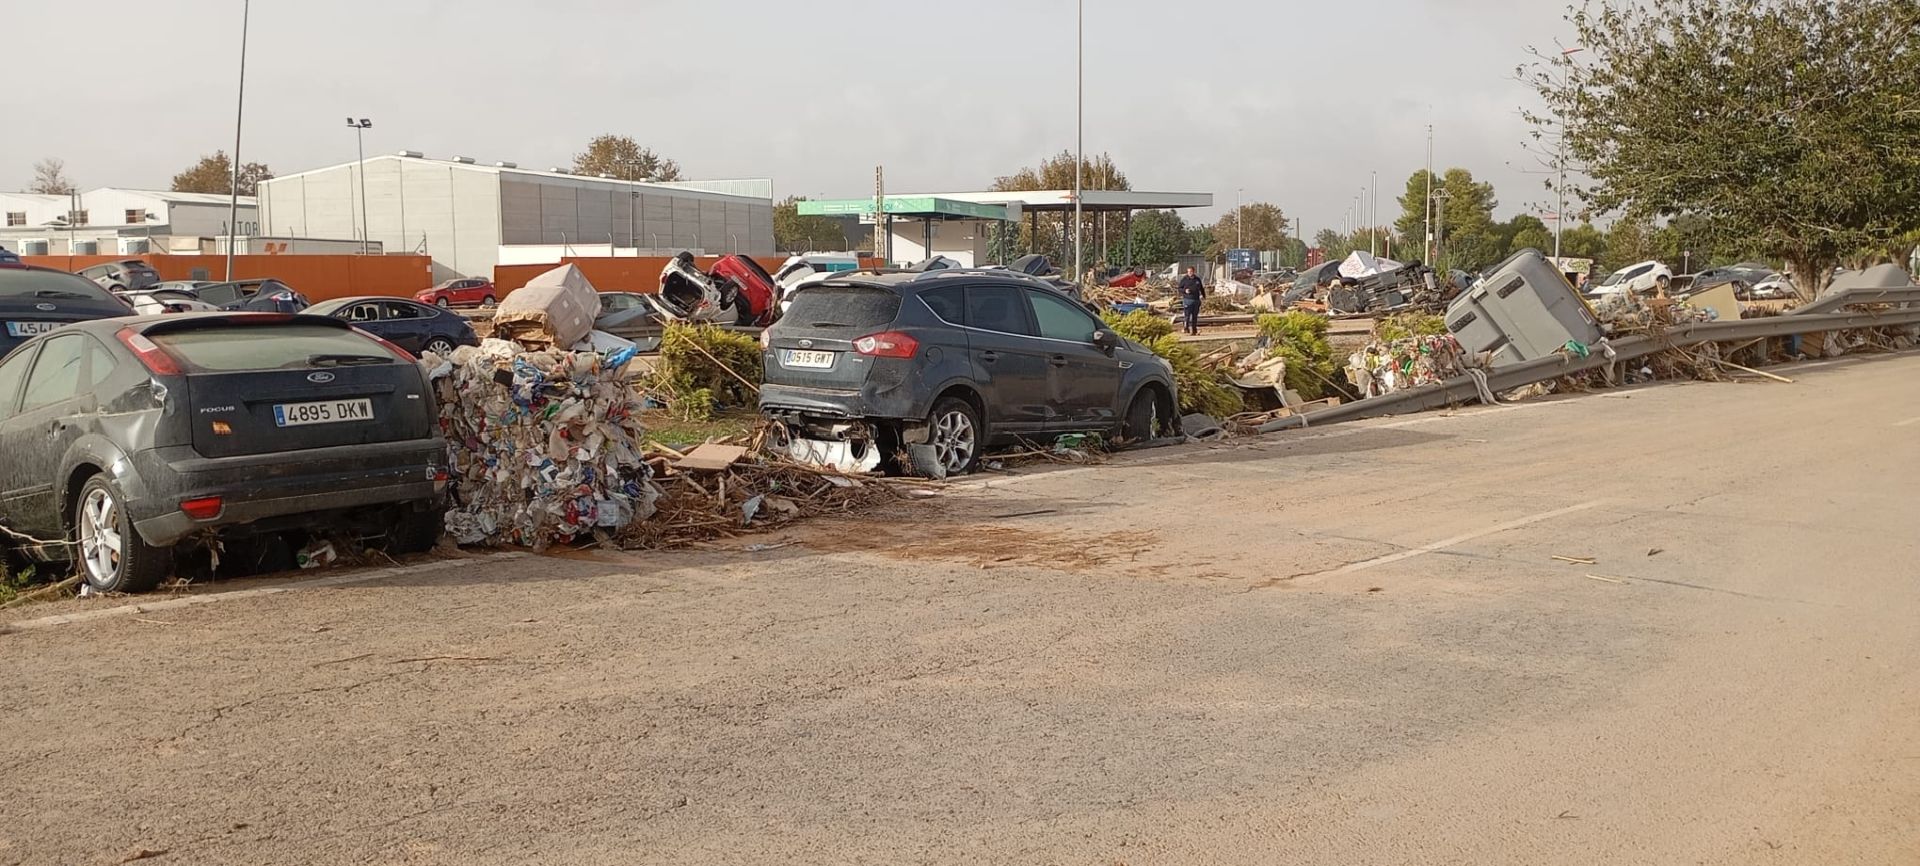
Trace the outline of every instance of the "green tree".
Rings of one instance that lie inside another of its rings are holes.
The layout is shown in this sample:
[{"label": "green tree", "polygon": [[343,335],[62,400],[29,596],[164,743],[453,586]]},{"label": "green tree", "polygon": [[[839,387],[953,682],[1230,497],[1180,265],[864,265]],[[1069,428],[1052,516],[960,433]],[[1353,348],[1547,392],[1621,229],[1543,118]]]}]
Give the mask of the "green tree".
[{"label": "green tree", "polygon": [[676,161],[661,156],[650,149],[639,146],[632,137],[608,134],[597,136],[590,140],[585,151],[575,155],[573,171],[577,174],[597,177],[603,175],[630,181],[677,181],[682,179],[681,169]]},{"label": "green tree", "polygon": [[[1458,234],[1487,234],[1497,249],[1502,247],[1502,238],[1494,230],[1493,212],[1498,206],[1491,183],[1477,182],[1469,170],[1456,167],[1434,176],[1432,189],[1436,204],[1433,210],[1434,230],[1443,249],[1449,242],[1448,238]],[[1399,237],[1421,251],[1403,256],[1407,260],[1421,258],[1424,253],[1428,214],[1428,172],[1421,168],[1410,176],[1404,193],[1398,200],[1403,212],[1393,225]]]},{"label": "green tree", "polygon": [[1330,261],[1346,257],[1353,249],[1350,237],[1336,230],[1330,228],[1317,231],[1314,240],[1314,246],[1322,251],[1323,260]]},{"label": "green tree", "polygon": [[1588,48],[1590,62],[1547,51],[1519,74],[1544,100],[1544,109],[1529,115],[1539,138],[1558,136],[1591,184],[1579,192],[1600,209],[1656,216],[1699,215],[1716,237],[1746,241],[1788,261],[1802,293],[1817,294],[1830,280],[1831,267],[1849,250],[1878,245],[1920,226],[1920,51],[1914,50],[1920,7],[1914,0],[1659,0],[1584,0],[1567,15],[1575,43]]},{"label": "green tree", "polygon": [[77,191],[75,185],[64,173],[64,161],[58,158],[48,157],[34,164],[34,179],[28,191],[35,194],[69,195]]},{"label": "green tree", "polygon": [[1497,263],[1504,258],[1498,236],[1488,226],[1459,233],[1448,230],[1443,239],[1440,253],[1434,266],[1441,270],[1457,269],[1468,271],[1479,271]]},{"label": "green tree", "polygon": [[1606,236],[1589,222],[1563,230],[1561,241],[1562,255],[1571,258],[1584,258],[1598,260],[1604,257],[1607,247]]},{"label": "green tree", "polygon": [[[1033,167],[1024,167],[1012,174],[996,178],[991,187],[995,191],[1072,190],[1075,185],[1075,160],[1073,152],[1064,150]],[[1025,251],[1047,254],[1064,270],[1072,269],[1071,211],[1042,216],[1037,220],[1038,237],[1028,225],[1021,225],[1021,246]],[[1120,218],[1106,219],[1089,212],[1083,212],[1083,236],[1088,266],[1092,264],[1103,239],[1110,253],[1120,249],[1125,239],[1125,229]],[[1081,185],[1084,190],[1131,190],[1131,183],[1107,153],[1100,153],[1081,162]],[[1104,228],[1104,238],[1095,235]]]},{"label": "green tree", "polygon": [[1518,214],[1506,222],[1495,224],[1496,232],[1500,240],[1502,250],[1509,254],[1533,244],[1519,244],[1515,241],[1522,233],[1531,230],[1537,230],[1547,234],[1549,238],[1547,245],[1534,247],[1549,255],[1552,254],[1551,234],[1546,224],[1537,217],[1530,214]]},{"label": "green tree", "polygon": [[773,227],[776,249],[795,253],[820,250],[840,250],[847,242],[840,223],[828,217],[813,215],[802,216],[798,212],[798,202],[806,200],[802,197],[791,196],[773,207]]},{"label": "green tree", "polygon": [[[173,176],[171,191],[218,194],[229,194],[233,187],[232,162],[222,149],[214,154],[202,157],[195,165]],[[259,183],[274,176],[268,165],[255,162],[242,165],[239,175],[238,194],[251,197],[256,194]]]},{"label": "green tree", "polygon": [[1151,267],[1161,267],[1175,262],[1179,256],[1191,254],[1193,250],[1190,228],[1176,212],[1155,210],[1136,213],[1132,221],[1133,260],[1137,263]]},{"label": "green tree", "polygon": [[1504,244],[1503,254],[1508,257],[1521,250],[1530,248],[1551,256],[1554,251],[1552,232],[1543,227],[1530,226],[1522,229]]},{"label": "green tree", "polygon": [[[1211,258],[1218,258],[1228,249],[1237,246],[1258,250],[1279,250],[1286,246],[1290,222],[1278,206],[1267,202],[1252,202],[1223,214],[1212,228],[1212,240],[1205,253]],[[1244,231],[1242,227],[1242,214],[1244,214]]]},{"label": "green tree", "polygon": [[1615,271],[1640,262],[1656,258],[1659,254],[1656,235],[1657,229],[1649,218],[1630,218],[1619,219],[1610,227],[1605,236],[1605,254],[1596,265],[1596,271]]}]

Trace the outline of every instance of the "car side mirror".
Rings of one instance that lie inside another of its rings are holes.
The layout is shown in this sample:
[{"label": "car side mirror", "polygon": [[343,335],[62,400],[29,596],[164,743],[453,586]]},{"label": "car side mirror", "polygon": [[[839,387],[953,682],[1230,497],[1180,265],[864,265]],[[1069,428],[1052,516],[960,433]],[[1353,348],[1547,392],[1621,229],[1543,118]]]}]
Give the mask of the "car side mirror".
[{"label": "car side mirror", "polygon": [[1092,334],[1091,341],[1094,346],[1104,352],[1110,354],[1114,351],[1115,347],[1114,335],[1110,332],[1103,329],[1098,329]]}]

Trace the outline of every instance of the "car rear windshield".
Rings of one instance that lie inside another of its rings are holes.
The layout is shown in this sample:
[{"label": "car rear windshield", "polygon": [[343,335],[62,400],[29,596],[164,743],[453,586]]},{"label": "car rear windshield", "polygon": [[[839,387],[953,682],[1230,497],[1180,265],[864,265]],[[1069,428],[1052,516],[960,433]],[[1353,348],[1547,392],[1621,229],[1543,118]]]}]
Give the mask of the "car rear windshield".
[{"label": "car rear windshield", "polygon": [[805,327],[826,329],[837,328],[873,328],[891,323],[897,315],[901,301],[900,295],[883,289],[855,286],[814,286],[794,293],[791,307],[782,319]]},{"label": "car rear windshield", "polygon": [[200,372],[230,372],[372,363],[393,363],[403,361],[380,344],[353,330],[314,325],[291,324],[283,325],[240,325],[209,327],[149,335],[150,339],[189,367]]},{"label": "car rear windshield", "polygon": [[0,270],[0,297],[49,297],[76,296],[98,300],[112,300],[112,296],[104,289],[90,280],[62,272],[6,268]]}]

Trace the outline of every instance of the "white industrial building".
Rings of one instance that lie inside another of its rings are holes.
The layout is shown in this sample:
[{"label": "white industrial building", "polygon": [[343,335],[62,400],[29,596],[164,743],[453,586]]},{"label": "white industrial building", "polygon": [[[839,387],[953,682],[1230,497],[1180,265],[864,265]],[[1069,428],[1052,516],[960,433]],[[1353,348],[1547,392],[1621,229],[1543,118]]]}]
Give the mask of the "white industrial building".
[{"label": "white industrial building", "polygon": [[[227,195],[113,188],[102,188],[70,195],[0,193],[0,246],[24,255],[102,254],[110,255],[168,251],[199,252],[217,240],[223,250],[231,210]],[[238,199],[236,234],[244,237],[257,233],[256,203],[252,196]]]},{"label": "white industrial building", "polygon": [[434,260],[435,278],[490,277],[495,264],[556,260],[562,256],[668,254],[684,249],[700,252],[770,255],[774,252],[770,180],[645,183],[518,168],[514,163],[480,164],[468,158],[428,159],[416,152],[373,156],[359,161],[273,178],[259,186],[261,228],[265,234],[300,237],[365,238],[381,243],[388,252],[429,254]]}]

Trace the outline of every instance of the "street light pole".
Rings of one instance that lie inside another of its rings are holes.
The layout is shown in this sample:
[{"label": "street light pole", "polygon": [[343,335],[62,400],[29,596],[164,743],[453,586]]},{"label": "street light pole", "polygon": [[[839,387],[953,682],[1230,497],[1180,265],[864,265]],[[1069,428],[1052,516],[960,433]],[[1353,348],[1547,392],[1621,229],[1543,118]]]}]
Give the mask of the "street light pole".
[{"label": "street light pole", "polygon": [[1084,278],[1083,261],[1082,206],[1084,159],[1084,0],[1077,0],[1076,26],[1076,158],[1074,196],[1074,264],[1073,279],[1077,283]]},{"label": "street light pole", "polygon": [[1377,184],[1378,178],[1377,171],[1372,171],[1371,176],[1371,202],[1370,206],[1371,216],[1369,220],[1370,248],[1370,253],[1378,255],[1378,189]]},{"label": "street light pole", "polygon": [[370,226],[368,222],[368,211],[364,156],[364,131],[372,127],[370,119],[362,118],[357,120],[348,116],[346,125],[355,129],[358,148],[358,162],[361,208],[361,234],[362,246],[361,253],[364,257],[369,251]]},{"label": "street light pole", "polygon": [[[1565,124],[1563,120],[1560,126],[1556,151],[1556,181],[1555,186],[1558,199],[1554,236],[1554,258],[1558,261],[1562,255],[1561,244],[1561,235],[1565,220],[1566,199],[1564,190],[1566,173],[1565,146]],[[1568,68],[1572,62],[1572,55],[1584,51],[1584,47],[1575,47],[1562,50],[1563,64],[1561,71],[1561,86],[1564,91],[1568,78]]]},{"label": "street light pole", "polygon": [[239,176],[241,165],[241,139],[244,105],[244,77],[246,65],[246,49],[250,15],[250,0],[243,0],[243,19],[236,114],[235,144],[231,166],[231,179],[227,250],[225,266],[225,279],[230,282],[233,278],[234,250],[237,232],[237,205]]}]

